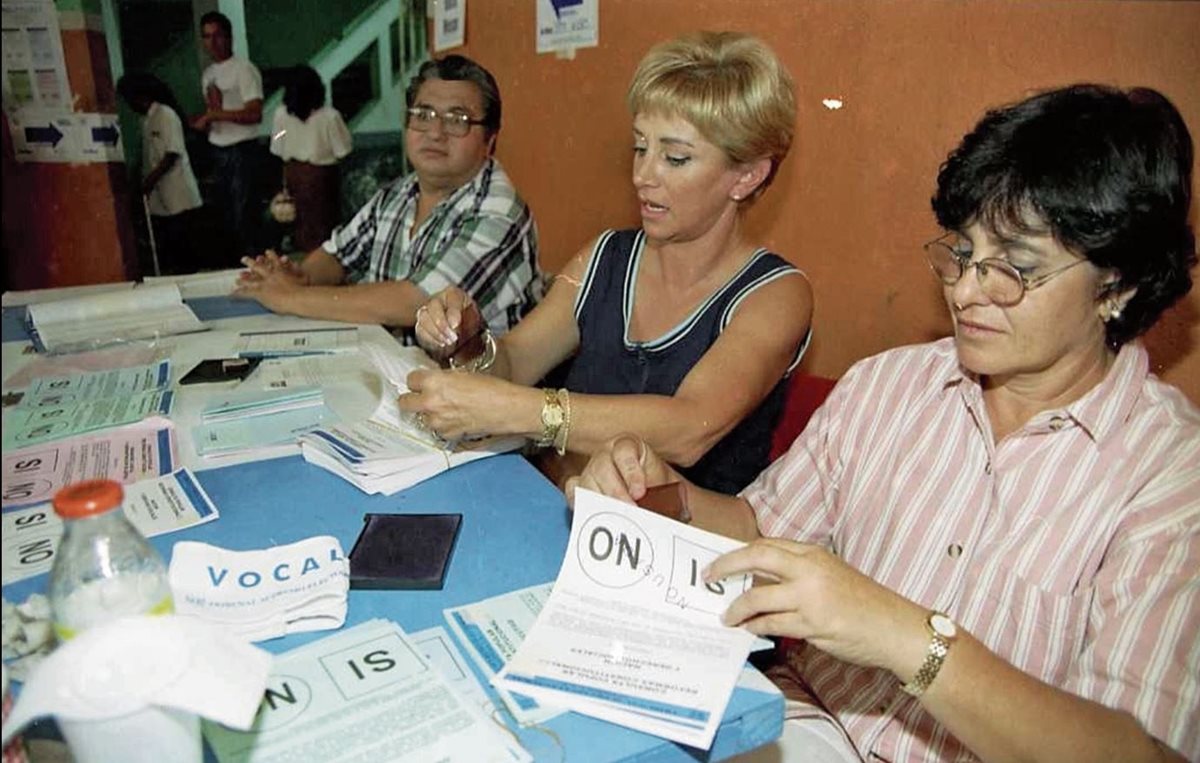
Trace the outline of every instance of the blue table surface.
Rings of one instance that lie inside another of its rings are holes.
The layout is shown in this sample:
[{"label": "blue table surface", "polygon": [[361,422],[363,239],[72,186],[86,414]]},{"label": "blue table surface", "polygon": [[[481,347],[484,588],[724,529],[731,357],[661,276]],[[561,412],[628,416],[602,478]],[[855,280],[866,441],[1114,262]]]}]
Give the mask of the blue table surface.
[{"label": "blue table surface", "polygon": [[[461,513],[464,517],[442,591],[352,590],[349,595],[347,627],[374,618],[392,619],[409,632],[445,624],[442,610],[555,579],[569,537],[570,517],[563,495],[519,455],[511,454],[477,460],[391,496],[367,495],[345,481],[294,456],[198,472],[197,477],[221,514],[216,521],[151,540],[168,561],[175,540],[196,540],[235,550],[263,548],[324,534],[335,536],[348,554],[368,513]],[[782,732],[782,696],[740,688],[734,692],[711,750],[697,750],[574,713],[566,713],[548,721],[542,729],[516,729],[522,743],[538,761],[676,761],[717,760],[772,741]],[[46,574],[3,587],[5,598],[18,602],[45,588]],[[330,634],[316,631],[259,643],[262,647],[278,654]],[[202,301],[207,318],[229,317],[229,310],[248,303],[218,298],[190,301],[196,311]],[[9,342],[9,318],[17,310],[5,309],[3,338]]]}]

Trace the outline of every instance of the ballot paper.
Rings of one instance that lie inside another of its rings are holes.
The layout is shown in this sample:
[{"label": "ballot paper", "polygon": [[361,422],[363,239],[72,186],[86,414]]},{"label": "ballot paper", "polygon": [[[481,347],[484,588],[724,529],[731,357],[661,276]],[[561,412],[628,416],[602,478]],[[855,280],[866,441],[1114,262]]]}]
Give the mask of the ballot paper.
[{"label": "ballot paper", "polygon": [[233,551],[201,542],[181,541],[174,545],[169,570],[169,577],[177,614],[195,617],[231,630],[248,641],[260,641],[299,632],[339,628],[345,621],[349,583],[348,565],[339,541],[331,536],[317,536],[291,544],[252,551]]},{"label": "ballot paper", "polygon": [[722,625],[718,616],[753,583],[748,574],[705,584],[701,572],[714,558],[743,544],[582,489],[577,489],[570,541],[554,589],[529,633],[494,682],[552,706],[556,705],[699,748],[709,748],[755,637],[747,631]]},{"label": "ballot paper", "polygon": [[[125,495],[122,508],[134,526],[146,537],[152,537],[217,519],[219,515],[211,500],[189,470],[181,469],[173,473],[123,486]],[[50,571],[62,531],[62,523],[49,502],[21,509],[6,510],[0,518],[2,526],[2,585]]]},{"label": "ballot paper", "polygon": [[34,341],[46,350],[67,352],[94,348],[113,343],[202,331],[207,329],[191,309],[183,303],[179,288],[175,284],[140,285],[130,290],[107,292],[29,305],[28,318],[34,333]]},{"label": "ballot paper", "polygon": [[134,424],[12,451],[3,455],[3,508],[10,508],[49,501],[58,490],[70,483],[92,479],[110,479],[126,484],[172,472],[178,462],[174,428],[171,421],[157,416]]},{"label": "ballot paper", "polygon": [[524,763],[533,759],[473,703],[458,693],[397,624],[383,620],[372,620],[276,657],[254,728],[246,733],[204,723],[204,734],[220,763],[258,763],[264,761],[388,761],[392,763]]},{"label": "ballot paper", "polygon": [[167,415],[171,409],[174,393],[169,389],[170,363],[165,360],[141,366],[36,378],[27,388],[6,391],[5,398],[3,443],[6,450],[33,445],[104,428],[131,423],[156,414]]},{"label": "ballot paper", "polygon": [[[443,610],[452,632],[482,673],[490,680],[499,673],[521,644],[550,595],[553,584],[548,583],[514,591],[467,605]],[[492,684],[514,718],[522,725],[538,724],[565,711],[561,708],[544,706],[524,694],[513,693],[504,686]]]},{"label": "ballot paper", "polygon": [[[430,628],[410,634],[410,638],[428,662],[442,673],[449,683],[468,704],[476,707],[487,717],[500,724],[502,715],[482,684],[476,678],[465,658],[458,650],[453,639],[445,629],[438,625]],[[525,751],[515,737],[504,733],[503,738],[514,760],[520,760]]]}]

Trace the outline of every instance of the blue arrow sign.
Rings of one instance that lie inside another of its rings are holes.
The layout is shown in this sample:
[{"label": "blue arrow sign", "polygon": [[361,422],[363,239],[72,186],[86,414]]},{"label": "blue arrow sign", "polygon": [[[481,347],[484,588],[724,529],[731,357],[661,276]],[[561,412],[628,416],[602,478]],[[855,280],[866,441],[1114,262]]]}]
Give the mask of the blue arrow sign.
[{"label": "blue arrow sign", "polygon": [[56,147],[58,143],[66,135],[53,124],[36,127],[24,127],[26,143],[49,143],[52,147]]},{"label": "blue arrow sign", "polygon": [[109,126],[95,127],[91,128],[91,136],[93,142],[109,145],[115,145],[119,139],[119,133],[118,129],[114,124]]}]

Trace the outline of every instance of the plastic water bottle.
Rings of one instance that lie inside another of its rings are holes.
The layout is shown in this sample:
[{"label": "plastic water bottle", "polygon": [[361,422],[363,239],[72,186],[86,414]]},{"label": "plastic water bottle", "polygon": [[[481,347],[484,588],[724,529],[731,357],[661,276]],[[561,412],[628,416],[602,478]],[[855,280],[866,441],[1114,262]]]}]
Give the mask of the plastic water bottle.
[{"label": "plastic water bottle", "polygon": [[161,557],[127,518],[121,508],[125,492],[120,484],[110,480],[90,480],[69,485],[54,495],[54,510],[64,522],[64,531],[50,574],[49,595],[56,634],[62,642],[99,623],[129,615],[173,613],[173,604],[166,567]]}]

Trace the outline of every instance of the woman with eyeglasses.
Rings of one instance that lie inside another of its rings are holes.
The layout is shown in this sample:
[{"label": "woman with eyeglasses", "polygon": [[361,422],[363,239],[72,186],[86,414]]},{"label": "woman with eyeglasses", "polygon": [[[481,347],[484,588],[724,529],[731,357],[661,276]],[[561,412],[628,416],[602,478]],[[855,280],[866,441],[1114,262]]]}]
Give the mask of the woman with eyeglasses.
[{"label": "woman with eyeglasses", "polygon": [[[785,376],[799,361],[808,339],[813,297],[806,277],[787,261],[750,241],[742,226],[743,211],[766,190],[791,146],[796,110],[791,78],[768,47],[750,36],[728,32],[695,34],[655,46],[640,63],[627,94],[632,123],[632,181],[640,206],[641,228],[604,231],[563,268],[543,302],[513,330],[499,339],[487,338],[471,368],[484,373],[414,371],[398,404],[436,434],[449,438],[476,435],[520,435],[544,448],[543,469],[558,482],[577,472],[589,455],[621,431],[634,430],[699,485],[730,494],[742,488],[766,465],[771,431],[781,408]],[[437,294],[419,311],[416,338],[432,354],[446,356],[459,344],[469,303],[462,290],[451,288]],[[568,359],[571,363],[561,385],[532,386]]]},{"label": "woman with eyeglasses", "polygon": [[[886,352],[851,367],[790,450],[736,498],[685,485],[694,522],[749,544],[712,562],[705,580],[748,571],[764,581],[733,602],[723,622],[792,639],[773,675],[791,699],[783,744],[810,760],[1200,761],[1200,410],[1179,391],[1155,378],[1138,337],[1190,288],[1196,243],[1189,222],[1193,149],[1187,128],[1172,103],[1154,90],[1078,85],[1048,92],[988,113],[942,165],[932,208],[947,234],[925,247],[954,322],[954,337]],[[578,484],[628,501],[683,476],[635,437],[618,437],[590,462]]]}]

